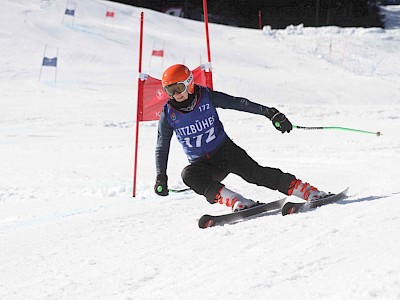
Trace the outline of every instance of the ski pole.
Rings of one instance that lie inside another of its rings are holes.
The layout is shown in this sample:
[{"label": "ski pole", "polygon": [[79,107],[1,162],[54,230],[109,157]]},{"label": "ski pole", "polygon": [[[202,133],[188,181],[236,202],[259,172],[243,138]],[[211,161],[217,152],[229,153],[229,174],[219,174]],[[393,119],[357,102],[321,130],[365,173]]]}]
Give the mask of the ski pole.
[{"label": "ski pole", "polygon": [[379,136],[384,135],[380,132],[374,132],[356,129],[343,127],[334,126],[320,127],[309,127],[293,125],[293,128],[299,129],[310,130],[338,130],[356,132],[360,133],[373,134]]},{"label": "ski pole", "polygon": [[169,192],[178,193],[188,191],[192,189],[189,188],[185,188],[181,189],[169,189],[168,188]]},{"label": "ski pole", "polygon": [[[180,189],[168,189],[169,192],[175,193],[179,193],[184,192],[190,190],[190,188],[184,188]],[[163,188],[160,184],[157,188],[158,193],[159,192],[162,192]]]}]

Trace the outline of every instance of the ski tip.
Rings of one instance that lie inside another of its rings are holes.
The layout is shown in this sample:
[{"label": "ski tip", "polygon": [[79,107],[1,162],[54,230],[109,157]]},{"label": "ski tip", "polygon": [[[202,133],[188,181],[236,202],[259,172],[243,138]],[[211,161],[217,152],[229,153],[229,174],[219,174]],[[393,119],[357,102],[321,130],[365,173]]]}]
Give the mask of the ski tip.
[{"label": "ski tip", "polygon": [[346,196],[349,189],[349,187],[348,187],[342,191],[338,193],[334,193],[331,195],[339,195]]}]

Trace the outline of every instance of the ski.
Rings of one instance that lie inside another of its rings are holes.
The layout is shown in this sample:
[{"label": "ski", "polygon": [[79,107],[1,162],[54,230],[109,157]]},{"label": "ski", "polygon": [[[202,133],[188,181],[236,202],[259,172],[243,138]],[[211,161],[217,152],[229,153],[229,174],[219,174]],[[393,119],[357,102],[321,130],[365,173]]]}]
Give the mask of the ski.
[{"label": "ski", "polygon": [[330,204],[345,198],[348,190],[350,188],[346,188],[345,190],[337,194],[331,194],[323,198],[308,202],[303,203],[299,203],[288,201],[284,204],[281,211],[283,216],[290,214],[293,214],[298,212],[305,211],[309,209],[318,207],[323,205]]},{"label": "ski", "polygon": [[259,203],[254,206],[253,207],[236,212],[229,213],[227,214],[214,216],[210,215],[204,215],[199,219],[198,226],[201,228],[206,228],[218,225],[222,225],[242,220],[247,218],[264,212],[280,209],[285,202],[286,198],[282,198],[277,200],[270,203]]}]

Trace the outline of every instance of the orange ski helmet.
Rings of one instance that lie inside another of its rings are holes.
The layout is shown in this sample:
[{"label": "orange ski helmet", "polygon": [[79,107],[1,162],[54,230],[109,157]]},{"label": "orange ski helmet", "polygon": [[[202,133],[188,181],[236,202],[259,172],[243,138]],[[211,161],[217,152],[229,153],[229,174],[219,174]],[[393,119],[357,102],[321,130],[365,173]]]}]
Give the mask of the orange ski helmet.
[{"label": "orange ski helmet", "polygon": [[176,64],[169,67],[165,70],[162,76],[162,86],[169,96],[173,96],[175,92],[182,93],[187,90],[189,94],[193,94],[194,90],[194,78],[192,72],[184,65],[180,64]]}]

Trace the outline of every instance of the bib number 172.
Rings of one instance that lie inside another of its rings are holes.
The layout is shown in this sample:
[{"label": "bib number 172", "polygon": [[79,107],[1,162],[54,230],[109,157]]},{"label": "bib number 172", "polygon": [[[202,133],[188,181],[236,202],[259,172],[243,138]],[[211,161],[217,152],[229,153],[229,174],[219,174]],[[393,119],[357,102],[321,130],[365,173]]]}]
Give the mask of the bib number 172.
[{"label": "bib number 172", "polygon": [[189,137],[184,138],[184,140],[186,144],[189,148],[192,148],[193,146],[191,142],[191,139],[195,140],[194,141],[195,147],[201,147],[203,142],[203,135],[205,138],[204,142],[206,143],[206,144],[210,142],[216,138],[216,137],[214,133],[214,128],[212,127],[203,134],[198,135],[191,138]]}]

